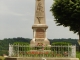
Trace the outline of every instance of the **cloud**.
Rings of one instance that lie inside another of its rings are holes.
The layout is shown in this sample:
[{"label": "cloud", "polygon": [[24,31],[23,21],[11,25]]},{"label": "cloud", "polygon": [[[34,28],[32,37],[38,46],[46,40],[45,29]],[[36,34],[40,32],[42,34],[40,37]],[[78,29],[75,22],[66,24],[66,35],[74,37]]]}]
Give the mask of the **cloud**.
[{"label": "cloud", "polygon": [[[29,38],[33,38],[33,34],[32,25],[34,24],[35,10],[35,0],[0,0],[0,39],[6,38],[21,37]],[[67,37],[72,38],[77,38],[79,37],[75,34],[72,33],[74,32],[69,31],[69,28],[65,28],[62,26],[56,26],[56,25],[54,21],[54,16],[53,18],[51,11],[50,13],[50,8],[53,2],[53,0],[45,0],[45,5],[46,19],[46,24],[47,24],[49,28],[47,30],[47,37],[50,38],[69,38]]]}]

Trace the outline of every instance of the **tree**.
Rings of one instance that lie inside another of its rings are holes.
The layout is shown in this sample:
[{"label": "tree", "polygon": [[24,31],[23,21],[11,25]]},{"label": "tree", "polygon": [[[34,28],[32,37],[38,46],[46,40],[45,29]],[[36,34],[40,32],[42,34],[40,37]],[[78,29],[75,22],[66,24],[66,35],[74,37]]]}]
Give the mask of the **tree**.
[{"label": "tree", "polygon": [[52,4],[51,8],[50,12],[51,11],[55,19],[54,21],[56,21],[57,25],[58,26],[63,25],[65,27],[69,27],[71,32],[72,30],[73,32],[78,34],[79,36],[79,41],[80,39],[80,0],[54,0],[53,4]]}]

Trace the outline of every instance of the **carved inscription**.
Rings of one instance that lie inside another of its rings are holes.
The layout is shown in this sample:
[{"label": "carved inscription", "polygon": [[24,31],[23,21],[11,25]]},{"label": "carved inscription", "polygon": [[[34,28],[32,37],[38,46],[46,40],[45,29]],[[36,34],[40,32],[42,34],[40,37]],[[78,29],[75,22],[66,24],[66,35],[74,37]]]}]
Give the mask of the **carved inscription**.
[{"label": "carved inscription", "polygon": [[43,6],[41,0],[37,0],[38,2],[36,12],[36,17],[40,25],[42,18],[44,18],[44,13]]},{"label": "carved inscription", "polygon": [[45,37],[45,33],[44,30],[39,28],[39,29],[36,30],[36,38],[44,38]]},{"label": "carved inscription", "polygon": [[43,39],[36,39],[37,42],[43,42],[45,40]]}]

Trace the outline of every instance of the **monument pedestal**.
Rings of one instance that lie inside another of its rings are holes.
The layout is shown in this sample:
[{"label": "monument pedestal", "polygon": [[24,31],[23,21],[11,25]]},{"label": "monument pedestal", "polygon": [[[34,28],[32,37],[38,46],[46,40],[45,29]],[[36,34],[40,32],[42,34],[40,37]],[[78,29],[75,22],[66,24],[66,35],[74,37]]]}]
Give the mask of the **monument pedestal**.
[{"label": "monument pedestal", "polygon": [[48,41],[46,34],[47,35],[46,29],[49,27],[45,24],[35,24],[32,26],[33,32],[33,38],[30,43],[30,46],[37,46],[39,44],[43,44],[43,46],[47,46],[50,45],[49,39]]},{"label": "monument pedestal", "polygon": [[47,46],[51,44],[50,43],[48,39],[46,38],[47,39],[42,39],[38,38],[40,39],[35,39],[31,40],[30,45],[31,46],[40,46],[37,44],[42,43],[43,46]]},{"label": "monument pedestal", "polygon": [[46,46],[50,45],[49,39],[48,41],[46,34],[47,36],[46,31],[46,29],[49,27],[46,25],[45,14],[45,0],[36,0],[35,11],[35,16],[34,23],[32,27],[33,31],[33,38],[30,43],[31,46]]},{"label": "monument pedestal", "polygon": [[66,58],[68,57],[64,58],[57,58],[45,57],[8,57],[4,59],[7,60],[79,60],[79,58]]}]

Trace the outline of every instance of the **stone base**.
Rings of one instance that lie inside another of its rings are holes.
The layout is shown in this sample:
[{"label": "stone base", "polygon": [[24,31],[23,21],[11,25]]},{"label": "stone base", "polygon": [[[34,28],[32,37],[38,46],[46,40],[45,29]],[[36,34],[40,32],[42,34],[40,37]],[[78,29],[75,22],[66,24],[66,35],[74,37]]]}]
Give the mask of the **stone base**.
[{"label": "stone base", "polygon": [[46,45],[50,46],[50,42],[47,38],[43,39],[45,38],[39,38],[37,39],[32,39],[30,42],[30,46],[36,46],[38,42],[39,43],[44,43],[42,44]]},{"label": "stone base", "polygon": [[4,59],[7,60],[79,60],[79,58],[66,58],[68,57],[64,58],[60,58],[56,57],[58,58],[45,57],[44,58],[40,57],[8,57]]}]

